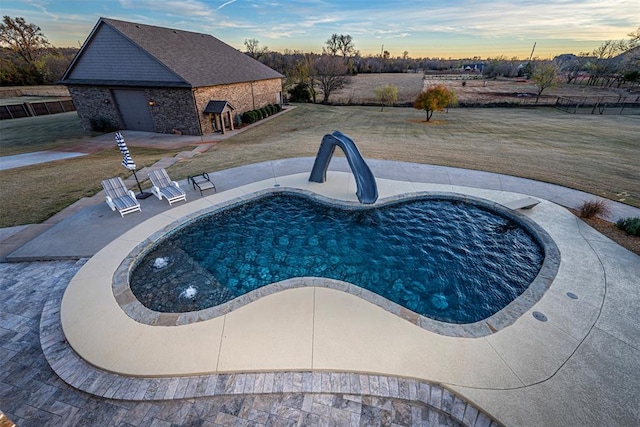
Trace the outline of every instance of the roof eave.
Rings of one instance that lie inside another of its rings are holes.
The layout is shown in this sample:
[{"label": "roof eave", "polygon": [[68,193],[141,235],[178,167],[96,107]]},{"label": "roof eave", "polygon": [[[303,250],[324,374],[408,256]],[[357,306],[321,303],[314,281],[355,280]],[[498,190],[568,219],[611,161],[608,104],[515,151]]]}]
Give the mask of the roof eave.
[{"label": "roof eave", "polygon": [[74,79],[67,79],[65,80],[60,80],[59,84],[70,86],[100,86],[139,87],[160,87],[183,88],[192,88],[193,86],[185,82],[169,82],[147,81],[133,81],[111,80],[96,80]]}]

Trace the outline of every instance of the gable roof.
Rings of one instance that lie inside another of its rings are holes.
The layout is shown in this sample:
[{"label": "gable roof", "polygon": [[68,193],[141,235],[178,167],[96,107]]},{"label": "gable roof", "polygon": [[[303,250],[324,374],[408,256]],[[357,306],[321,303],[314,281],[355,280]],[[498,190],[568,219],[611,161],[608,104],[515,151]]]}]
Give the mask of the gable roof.
[{"label": "gable roof", "polygon": [[65,73],[61,81],[62,84],[108,84],[199,87],[263,80],[284,77],[283,75],[210,35],[104,18],[100,19]]},{"label": "gable roof", "polygon": [[203,112],[208,113],[220,114],[224,111],[227,106],[232,111],[236,109],[227,101],[216,100],[212,100],[208,102],[208,103]]}]

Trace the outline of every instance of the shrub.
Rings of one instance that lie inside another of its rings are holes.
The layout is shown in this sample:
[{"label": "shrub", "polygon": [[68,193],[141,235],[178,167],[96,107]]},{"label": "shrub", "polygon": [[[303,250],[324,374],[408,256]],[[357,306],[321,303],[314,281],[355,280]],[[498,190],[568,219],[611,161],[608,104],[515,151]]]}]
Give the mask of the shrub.
[{"label": "shrub", "polygon": [[391,106],[397,102],[398,94],[398,88],[394,85],[386,84],[375,88],[375,95],[376,99],[381,105],[381,110],[382,112],[385,104]]},{"label": "shrub", "polygon": [[240,114],[236,114],[234,117],[234,126],[236,127],[240,127],[243,121],[241,116]]},{"label": "shrub", "polygon": [[605,218],[609,216],[611,212],[607,202],[608,201],[599,199],[600,200],[592,200],[583,202],[579,210],[580,217],[585,218],[592,218],[598,216]]},{"label": "shrub", "polygon": [[262,107],[261,109],[260,107],[260,110],[264,118],[268,117],[270,115],[267,108],[266,107]]},{"label": "shrub", "polygon": [[311,94],[309,85],[306,83],[299,83],[292,88],[288,90],[290,97],[291,102],[311,102]]},{"label": "shrub", "polygon": [[116,131],[117,129],[113,123],[110,120],[103,117],[96,118],[90,118],[90,125],[92,130],[98,132],[102,132],[107,133]]},{"label": "shrub", "polygon": [[261,120],[265,117],[261,110],[257,109],[259,110],[253,110],[257,117],[257,120]]},{"label": "shrub", "polygon": [[278,112],[282,111],[282,106],[279,104],[274,104],[275,109],[276,107],[276,112]]},{"label": "shrub", "polygon": [[258,120],[255,111],[248,111],[244,113],[242,117],[243,122],[250,124],[254,123]]},{"label": "shrub", "polygon": [[640,237],[640,217],[630,217],[628,218],[620,219],[616,222],[616,226],[620,229],[626,232],[627,234]]}]

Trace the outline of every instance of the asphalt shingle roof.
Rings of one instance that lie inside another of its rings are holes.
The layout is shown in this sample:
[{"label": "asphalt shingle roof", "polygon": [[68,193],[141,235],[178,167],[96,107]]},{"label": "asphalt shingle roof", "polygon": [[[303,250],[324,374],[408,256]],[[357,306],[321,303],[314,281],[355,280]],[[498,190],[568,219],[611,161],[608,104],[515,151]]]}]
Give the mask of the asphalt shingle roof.
[{"label": "asphalt shingle roof", "polygon": [[203,112],[206,113],[218,113],[218,114],[223,112],[225,107],[228,105],[231,110],[235,110],[235,109],[231,104],[226,101],[214,100],[210,100],[212,101],[209,101]]},{"label": "asphalt shingle roof", "polygon": [[277,78],[283,78],[283,75],[210,35],[105,18],[100,18],[95,31],[99,31],[101,25],[108,25],[180,77],[192,87],[211,86]]}]

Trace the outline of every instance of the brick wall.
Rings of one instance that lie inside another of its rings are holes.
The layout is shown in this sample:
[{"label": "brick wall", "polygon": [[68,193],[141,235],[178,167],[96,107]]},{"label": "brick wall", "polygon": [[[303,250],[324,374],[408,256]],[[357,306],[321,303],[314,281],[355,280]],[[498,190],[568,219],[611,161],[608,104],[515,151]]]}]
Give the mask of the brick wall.
[{"label": "brick wall", "polygon": [[282,86],[281,79],[269,79],[266,80],[242,83],[197,88],[195,92],[195,96],[197,107],[200,117],[203,133],[210,133],[214,131],[208,114],[201,113],[210,100],[227,100],[235,109],[233,114],[238,114],[271,104],[279,103]]}]

